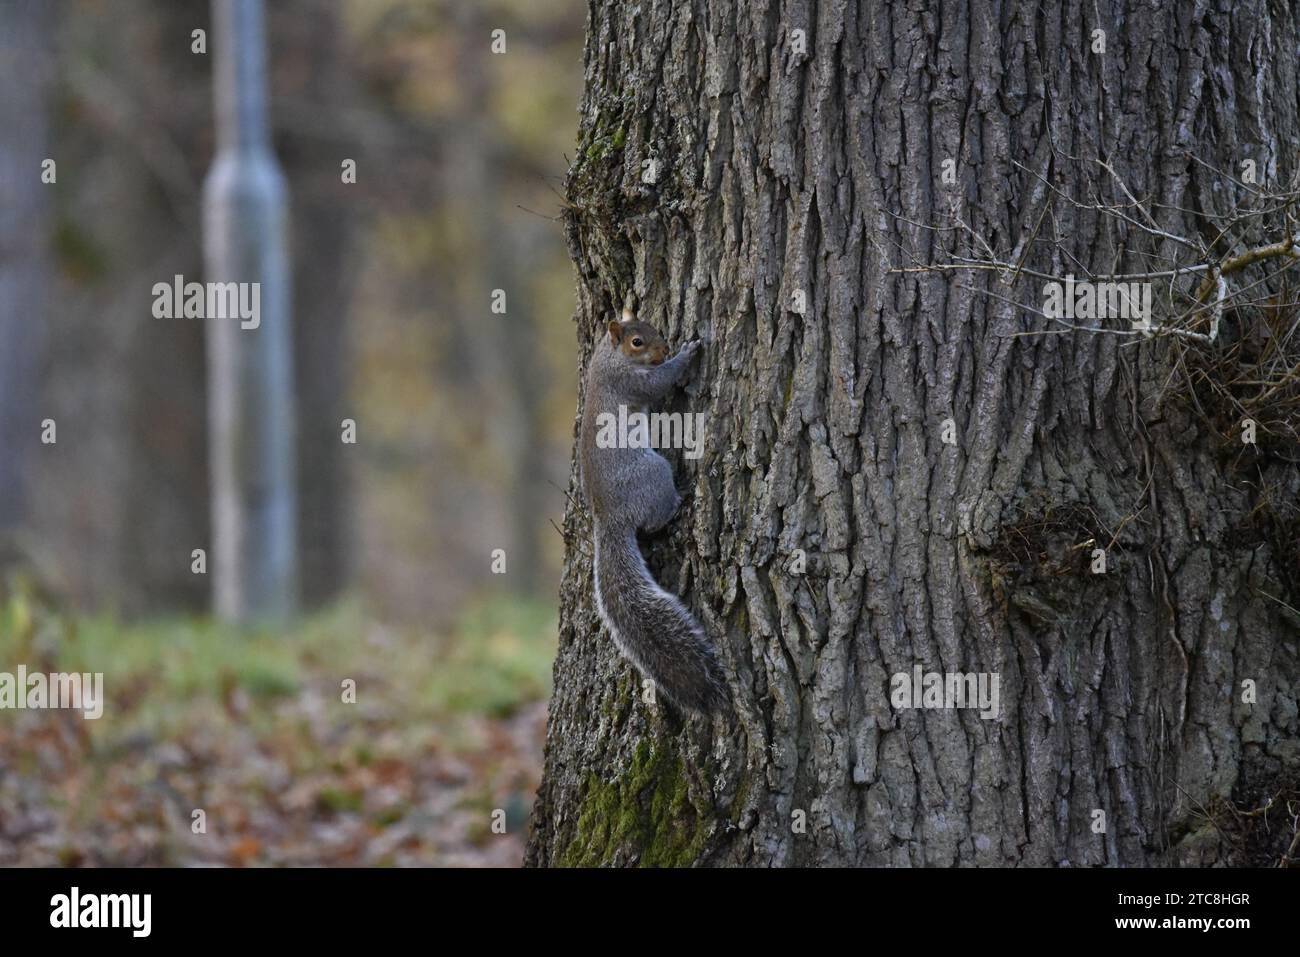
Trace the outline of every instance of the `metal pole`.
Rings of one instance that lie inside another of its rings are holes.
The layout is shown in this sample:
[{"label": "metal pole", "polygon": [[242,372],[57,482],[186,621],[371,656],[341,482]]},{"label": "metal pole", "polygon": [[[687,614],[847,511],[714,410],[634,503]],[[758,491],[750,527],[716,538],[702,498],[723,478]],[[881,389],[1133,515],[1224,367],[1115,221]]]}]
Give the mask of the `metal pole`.
[{"label": "metal pole", "polygon": [[215,612],[221,619],[238,622],[281,619],[294,613],[297,602],[296,494],[290,275],[287,251],[287,191],[282,173],[269,146],[263,8],[261,0],[213,0],[217,152],[204,186],[204,242],[207,283],[257,283],[260,312],[255,326],[238,318],[206,317]]}]

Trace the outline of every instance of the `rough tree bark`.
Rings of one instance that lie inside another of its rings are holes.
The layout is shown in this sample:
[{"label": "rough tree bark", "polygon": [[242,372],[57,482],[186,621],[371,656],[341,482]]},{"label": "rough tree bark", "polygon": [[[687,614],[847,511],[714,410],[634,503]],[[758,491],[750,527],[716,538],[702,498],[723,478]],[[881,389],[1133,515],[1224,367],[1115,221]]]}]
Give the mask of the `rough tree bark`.
[{"label": "rough tree bark", "polygon": [[[1167,348],[1099,334],[1013,336],[1043,326],[986,276],[890,273],[891,267],[950,259],[965,231],[925,227],[959,218],[998,250],[1028,249],[1027,265],[1062,276],[1076,260],[1119,273],[1176,251],[1160,245],[1138,251],[1099,213],[1052,202],[1040,176],[1085,201],[1115,191],[1094,158],[1107,159],[1137,196],[1162,204],[1161,226],[1194,236],[1229,190],[1195,158],[1228,171],[1253,158],[1270,181],[1291,182],[1297,147],[1296,11],[1293,5],[1234,0],[1174,4],[1042,2],[900,4],[847,0],[733,3],[728,0],[591,0],[578,153],[569,176],[568,237],[577,270],[581,357],[628,287],[675,343],[697,334],[708,341],[704,361],[671,408],[707,412],[707,450],[696,463],[672,460],[693,500],[648,553],[653,572],[684,596],[717,641],[739,706],[735,725],[683,720],[640,701],[638,680],[600,628],[591,595],[589,520],[576,498],[565,520],[569,539],[546,759],[527,858],[529,864],[1107,865],[1237,863],[1243,852],[1214,821],[1218,807],[1249,804],[1294,782],[1297,766],[1297,630],[1291,554],[1249,530],[1259,492],[1213,451],[1224,443],[1177,401],[1156,401],[1169,376]],[[893,710],[888,680],[918,664],[928,671],[999,674],[1002,715],[991,722],[968,710]],[[1106,575],[1091,575],[1069,549],[1090,539],[1111,545]],[[1263,451],[1252,469],[1295,494],[1294,468]],[[1242,703],[1242,680],[1258,682],[1257,704]],[[809,556],[804,575],[789,570],[797,548]],[[944,160],[956,160],[957,184],[943,185]],[[956,444],[941,441],[947,418],[956,420]],[[1094,29],[1105,30],[1106,53],[1093,53]]]}]

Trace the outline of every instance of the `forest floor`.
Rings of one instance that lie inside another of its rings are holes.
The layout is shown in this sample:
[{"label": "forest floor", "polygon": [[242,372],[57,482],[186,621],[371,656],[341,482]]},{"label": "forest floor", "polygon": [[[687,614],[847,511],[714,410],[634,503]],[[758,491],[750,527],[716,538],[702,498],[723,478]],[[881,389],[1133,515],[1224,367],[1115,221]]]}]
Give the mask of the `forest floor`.
[{"label": "forest floor", "polygon": [[[200,619],[135,625],[58,615],[20,593],[0,607],[0,672],[104,672],[104,709],[98,720],[71,710],[0,710],[0,866],[259,866],[516,866],[521,862],[529,809],[540,777],[545,710],[555,643],[554,610],[510,602],[485,604],[444,635],[376,624],[351,604],[307,620],[290,631],[237,632]],[[355,681],[355,703],[345,701],[347,680]]]}]

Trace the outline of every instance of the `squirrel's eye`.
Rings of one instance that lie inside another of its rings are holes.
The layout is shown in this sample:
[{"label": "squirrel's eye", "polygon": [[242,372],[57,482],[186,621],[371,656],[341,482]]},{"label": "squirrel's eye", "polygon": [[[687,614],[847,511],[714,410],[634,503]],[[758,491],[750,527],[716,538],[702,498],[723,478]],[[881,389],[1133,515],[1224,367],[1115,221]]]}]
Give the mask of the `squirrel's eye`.
[{"label": "squirrel's eye", "polygon": [[644,341],[639,337],[634,337],[632,340],[633,347],[638,348],[642,347],[644,345]]}]

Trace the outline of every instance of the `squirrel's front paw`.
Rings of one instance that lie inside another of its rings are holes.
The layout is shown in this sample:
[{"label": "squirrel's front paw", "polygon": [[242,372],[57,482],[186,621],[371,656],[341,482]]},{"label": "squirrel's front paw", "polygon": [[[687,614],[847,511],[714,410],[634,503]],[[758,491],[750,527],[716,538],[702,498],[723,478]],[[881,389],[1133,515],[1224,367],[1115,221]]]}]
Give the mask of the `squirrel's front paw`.
[{"label": "squirrel's front paw", "polygon": [[703,347],[703,341],[699,339],[694,339],[684,344],[678,353],[688,361]]}]

